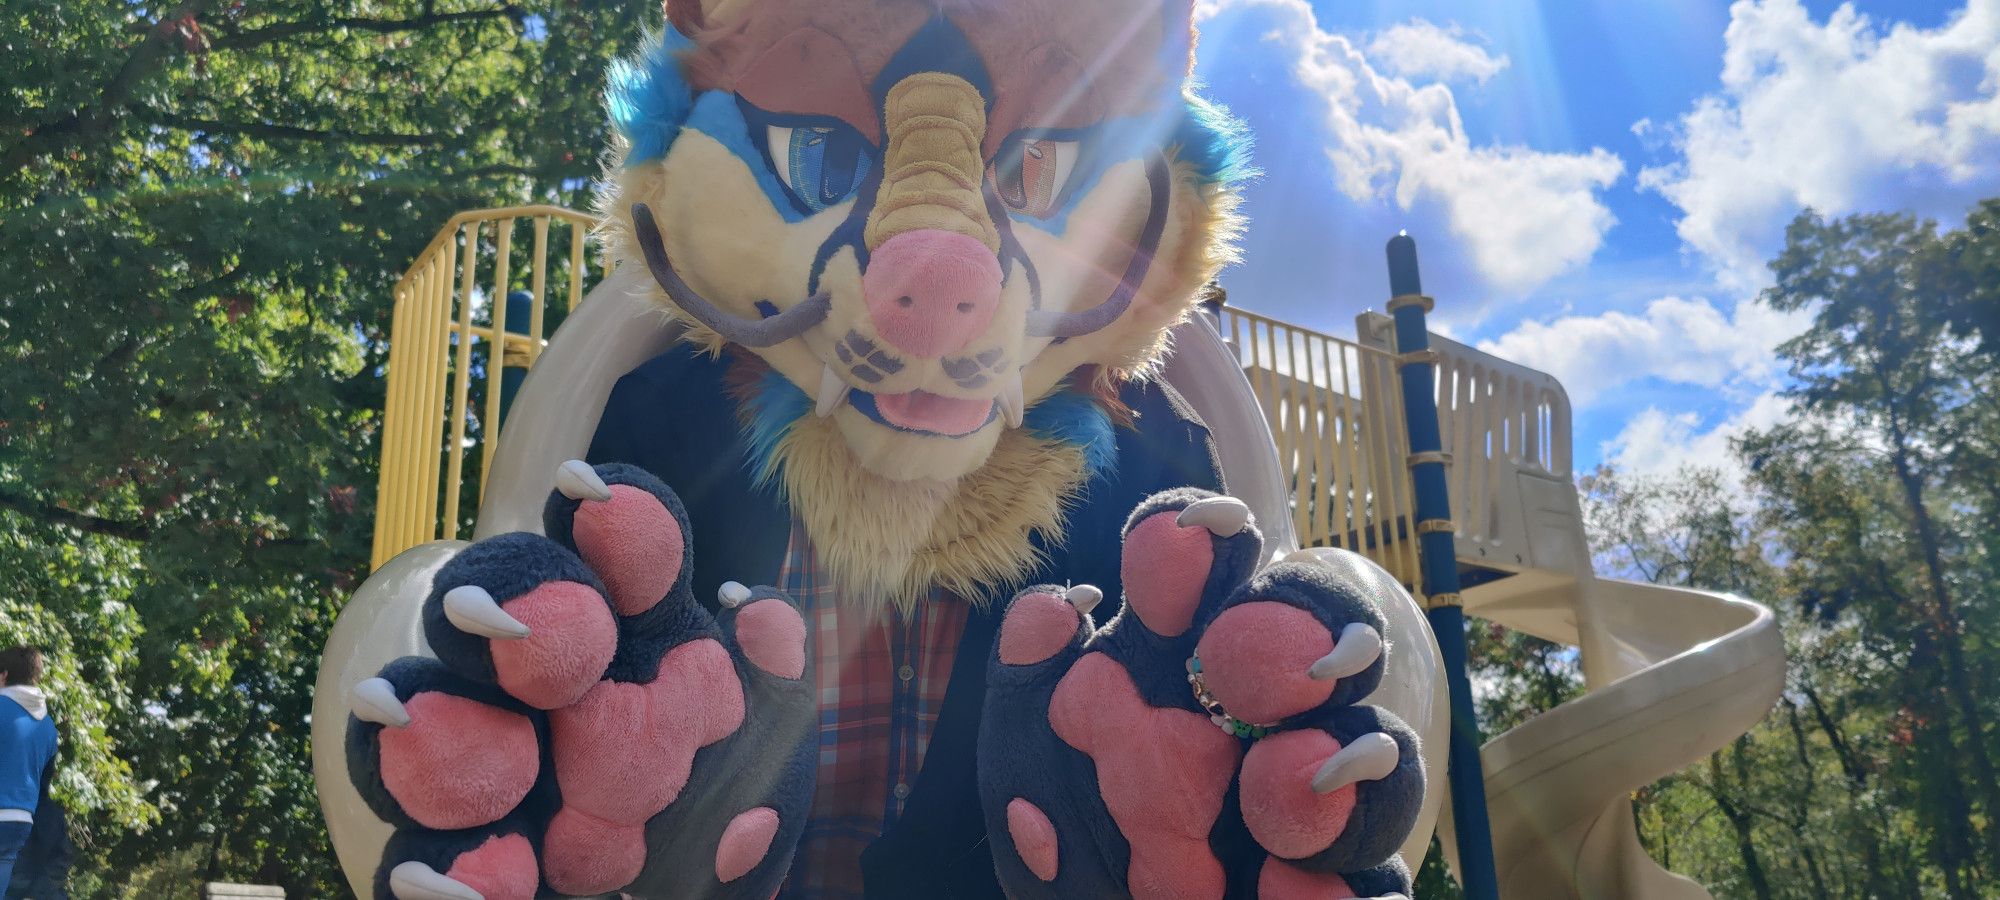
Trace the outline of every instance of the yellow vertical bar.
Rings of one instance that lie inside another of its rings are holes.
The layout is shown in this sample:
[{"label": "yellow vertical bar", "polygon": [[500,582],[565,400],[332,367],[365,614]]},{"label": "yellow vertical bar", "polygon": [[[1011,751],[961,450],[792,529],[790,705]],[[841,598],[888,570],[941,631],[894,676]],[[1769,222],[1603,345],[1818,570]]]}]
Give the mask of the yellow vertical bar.
[{"label": "yellow vertical bar", "polygon": [[539,358],[542,351],[545,322],[548,237],[551,218],[545,214],[534,218],[534,248],[531,290],[533,297],[528,335],[527,362],[531,367]]},{"label": "yellow vertical bar", "polygon": [[492,340],[488,343],[487,388],[483,433],[482,459],[477,496],[482,500],[500,435],[501,375],[504,369],[504,349],[506,318],[506,297],[510,284],[510,261],[512,234],[516,220],[510,217],[498,222],[496,269],[489,305]]},{"label": "yellow vertical bar", "polygon": [[473,302],[476,290],[476,272],[477,250],[482,229],[481,222],[469,223],[465,241],[465,264],[461,276],[458,300],[455,357],[451,375],[449,413],[451,423],[445,486],[446,511],[442,530],[446,539],[456,539],[460,514],[466,429],[469,410]]},{"label": "yellow vertical bar", "polygon": [[444,427],[443,419],[445,362],[449,347],[450,282],[456,255],[441,248],[434,258],[435,273],[432,279],[433,310],[431,340],[425,342],[431,357],[428,367],[430,384],[425,394],[425,433],[423,465],[424,481],[420,497],[424,540],[432,540],[438,535],[437,516],[439,506],[438,483],[440,474]]},{"label": "yellow vertical bar", "polygon": [[1301,373],[1298,365],[1297,346],[1300,335],[1288,326],[1285,330],[1285,347],[1288,367],[1292,377],[1287,386],[1287,408],[1285,412],[1290,428],[1295,434],[1293,468],[1293,513],[1295,534],[1307,534],[1310,529],[1310,461],[1312,437],[1303,415],[1304,399],[1300,395],[1309,391],[1309,383],[1302,383],[1302,378],[1309,378],[1310,372]]},{"label": "yellow vertical bar", "polygon": [[1343,491],[1341,519],[1336,522],[1336,528],[1341,539],[1339,546],[1356,549],[1349,535],[1358,535],[1364,525],[1361,514],[1363,509],[1364,495],[1356,461],[1358,444],[1358,417],[1354,410],[1356,400],[1350,362],[1350,357],[1359,350],[1342,345],[1339,349],[1341,395],[1339,399],[1341,408],[1340,443],[1343,465]]},{"label": "yellow vertical bar", "polygon": [[398,493],[401,462],[400,444],[407,429],[405,404],[401,399],[401,392],[408,379],[405,344],[408,330],[411,283],[407,276],[398,287],[391,320],[389,354],[386,362],[385,409],[381,425],[381,458],[375,507],[377,517],[371,568],[378,568],[401,549],[395,546],[397,538],[397,505],[401,499]]},{"label": "yellow vertical bar", "polygon": [[1338,524],[1338,515],[1344,501],[1339,482],[1339,473],[1336,458],[1340,430],[1335,405],[1332,354],[1337,345],[1333,339],[1319,341],[1320,367],[1324,374],[1326,383],[1320,396],[1321,406],[1319,417],[1321,432],[1319,443],[1323,451],[1319,471],[1321,505],[1319,545],[1330,546]]}]

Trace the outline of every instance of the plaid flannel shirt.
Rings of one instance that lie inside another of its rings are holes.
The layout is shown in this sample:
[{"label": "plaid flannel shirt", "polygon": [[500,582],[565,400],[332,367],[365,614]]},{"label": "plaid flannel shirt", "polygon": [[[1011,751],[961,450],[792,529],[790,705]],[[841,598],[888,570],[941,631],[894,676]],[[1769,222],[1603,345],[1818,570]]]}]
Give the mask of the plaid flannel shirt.
[{"label": "plaid flannel shirt", "polygon": [[811,812],[781,896],[787,900],[839,900],[862,897],[861,851],[897,819],[916,779],[943,700],[969,609],[964,601],[939,591],[907,618],[892,610],[878,617],[865,617],[843,598],[822,569],[802,525],[794,523],[779,580],[798,605],[806,620],[819,691],[819,765]]}]

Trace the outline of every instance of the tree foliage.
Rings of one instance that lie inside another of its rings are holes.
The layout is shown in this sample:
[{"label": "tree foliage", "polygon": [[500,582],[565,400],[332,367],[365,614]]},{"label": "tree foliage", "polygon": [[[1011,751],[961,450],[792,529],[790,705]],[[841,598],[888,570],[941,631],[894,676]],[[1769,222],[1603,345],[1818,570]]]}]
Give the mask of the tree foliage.
[{"label": "tree foliage", "polygon": [[606,136],[599,86],[606,63],[658,19],[658,4],[595,0],[500,3],[489,0],[191,0],[153,5],[113,0],[0,0],[8,60],[0,118],[0,452],[0,641],[28,640],[52,649],[54,702],[65,745],[61,786],[86,846],[77,880],[82,895],[171,896],[208,877],[282,884],[295,896],[327,895],[335,882],[308,767],[308,716],[318,651],[333,616],[366,568],[391,286],[436,227],[457,210],[506,202],[584,204]]}]

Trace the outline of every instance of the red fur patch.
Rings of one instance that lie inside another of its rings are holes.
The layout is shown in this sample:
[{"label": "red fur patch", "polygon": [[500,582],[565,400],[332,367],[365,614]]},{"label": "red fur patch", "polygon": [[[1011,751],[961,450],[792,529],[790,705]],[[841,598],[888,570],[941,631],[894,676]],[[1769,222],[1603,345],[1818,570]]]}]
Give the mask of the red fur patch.
[{"label": "red fur patch", "polygon": [[1330,632],[1308,612],[1283,603],[1264,601],[1241,604],[1224,611],[1206,628],[1197,646],[1209,690],[1230,714],[1246,722],[1269,724],[1318,706],[1330,697],[1336,682],[1314,680],[1307,674],[1312,664],[1333,650],[1334,641]]},{"label": "red fur patch", "polygon": [[404,702],[412,723],[404,728],[383,728],[379,733],[380,771],[385,786],[405,812],[425,827],[443,830],[469,828],[494,822],[521,803],[539,775],[539,753],[533,724],[524,716],[461,697],[437,692],[421,692]]},{"label": "red fur patch", "polygon": [[1097,768],[1098,788],[1117,827],[1131,845],[1128,885],[1137,900],[1190,900],[1222,897],[1225,873],[1208,845],[1208,834],[1220,811],[1239,753],[1239,742],[1218,730],[1205,716],[1183,710],[1152,707],[1141,697],[1128,672],[1100,652],[1084,655],[1058,685],[1051,702],[1050,721],[1059,738],[1092,758]]}]

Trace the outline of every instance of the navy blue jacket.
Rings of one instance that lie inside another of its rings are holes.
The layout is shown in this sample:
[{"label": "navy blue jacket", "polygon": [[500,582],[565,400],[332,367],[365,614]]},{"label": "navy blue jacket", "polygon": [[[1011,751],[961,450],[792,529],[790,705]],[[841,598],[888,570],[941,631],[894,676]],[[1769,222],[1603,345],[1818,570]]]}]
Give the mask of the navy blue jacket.
[{"label": "navy blue jacket", "polygon": [[0,696],[0,809],[36,810],[46,779],[52,771],[57,748],[57,731],[48,716],[36,719],[11,697]]},{"label": "navy blue jacket", "polygon": [[[754,486],[734,404],[723,385],[727,365],[679,346],[625,376],[613,391],[589,455],[592,463],[623,462],[645,467],[671,486],[684,501],[693,529],[695,595],[711,604],[721,583],[776,584],[788,541],[792,516],[779,490]],[[975,754],[987,669],[998,627],[998,610],[977,610],[969,617],[925,759],[901,817],[863,853],[862,865],[869,898],[1000,898],[976,787]],[[1023,585],[1072,582],[1099,585],[1107,598],[1096,614],[1100,621],[1116,612],[1122,595],[1119,560],[1122,527],[1131,510],[1153,493],[1187,485],[1222,491],[1219,467],[1209,432],[1179,395],[1162,384],[1128,386],[1120,398],[1136,413],[1136,426],[1117,430],[1117,463],[1090,482],[1069,517],[1068,541],[1049,549],[1047,564]]]}]

